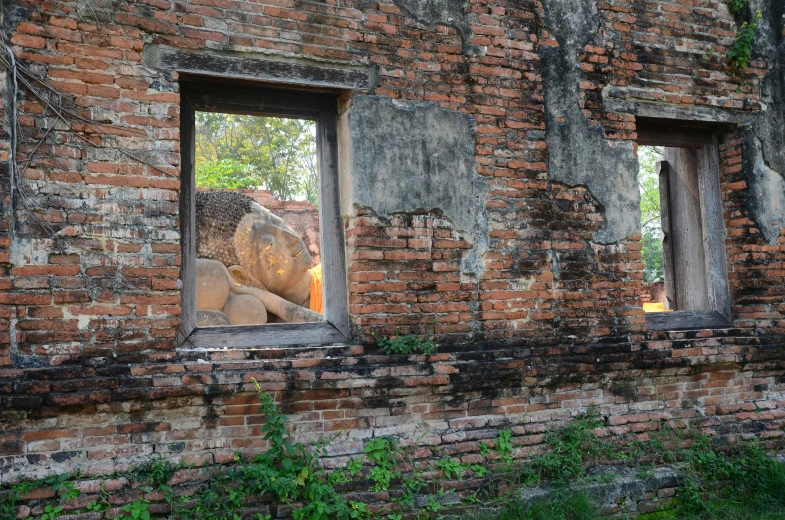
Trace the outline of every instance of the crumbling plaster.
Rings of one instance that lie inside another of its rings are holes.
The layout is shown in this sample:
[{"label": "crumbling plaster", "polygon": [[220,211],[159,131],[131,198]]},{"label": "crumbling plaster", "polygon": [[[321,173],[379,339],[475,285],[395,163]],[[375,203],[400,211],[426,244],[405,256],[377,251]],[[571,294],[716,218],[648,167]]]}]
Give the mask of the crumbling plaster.
[{"label": "crumbling plaster", "polygon": [[473,247],[463,258],[462,274],[480,276],[484,270],[483,257],[488,247],[488,223],[485,211],[485,199],[489,183],[475,172],[475,126],[472,117],[457,111],[445,109],[435,103],[403,104],[384,96],[359,95],[353,98],[351,108],[341,123],[342,165],[343,176],[350,177],[341,183],[352,191],[343,195],[343,214],[352,214],[354,205],[367,207],[380,217],[404,213],[435,213],[447,218]]},{"label": "crumbling plaster", "polygon": [[766,108],[745,134],[743,142],[743,173],[749,187],[747,204],[750,215],[759,227],[766,240],[772,245],[777,243],[781,228],[785,227],[785,142],[785,44],[783,36],[785,5],[781,0],[751,0],[747,16],[752,17],[759,9],[762,13],[755,45],[755,53],[771,64],[771,69],[761,83],[761,96]]},{"label": "crumbling plaster", "polygon": [[462,40],[462,53],[467,54],[479,54],[479,47],[468,43],[473,35],[467,14],[468,0],[393,0],[394,4],[417,21],[430,26],[440,24],[454,28]]},{"label": "crumbling plaster", "polygon": [[545,88],[547,139],[549,157],[548,170],[550,179],[572,186],[586,186],[603,207],[605,214],[605,227],[596,232],[594,238],[598,243],[615,243],[640,231],[640,197],[637,179],[638,165],[631,142],[612,143],[604,137],[602,127],[591,124],[583,112],[580,103],[581,70],[577,55],[597,32],[600,22],[595,0],[546,0],[545,7],[547,26],[559,43],[559,47],[543,46],[542,57]]}]

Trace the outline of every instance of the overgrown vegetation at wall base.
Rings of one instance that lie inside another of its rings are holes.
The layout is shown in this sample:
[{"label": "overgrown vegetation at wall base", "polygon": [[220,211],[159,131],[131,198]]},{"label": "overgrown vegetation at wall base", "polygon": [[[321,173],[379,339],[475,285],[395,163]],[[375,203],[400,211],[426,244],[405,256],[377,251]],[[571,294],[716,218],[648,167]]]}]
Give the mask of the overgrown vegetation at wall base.
[{"label": "overgrown vegetation at wall base", "polygon": [[[285,504],[301,503],[291,511],[295,520],[321,520],[334,519],[345,520],[367,518],[370,514],[364,503],[344,499],[333,485],[346,479],[343,471],[327,471],[318,462],[325,453],[327,442],[309,445],[293,442],[286,424],[286,416],[279,411],[270,395],[261,391],[255,381],[260,404],[259,412],[268,420],[262,427],[263,438],[271,444],[268,450],[248,461],[237,455],[233,465],[204,468],[211,476],[193,495],[177,495],[169,482],[178,467],[166,461],[154,460],[129,473],[128,477],[144,484],[143,490],[147,492],[160,492],[171,507],[171,517],[183,520],[238,520],[243,517],[236,511],[262,498]],[[61,475],[33,483],[21,483],[4,492],[0,506],[0,519],[5,520],[17,517],[15,509],[19,497],[36,488],[49,487],[57,493],[61,503],[80,496],[73,483],[80,475]],[[149,501],[145,498],[120,507],[117,518],[145,520],[150,518]],[[47,505],[41,520],[53,520],[63,512],[63,505]],[[110,502],[105,500],[89,505],[83,512],[105,513],[110,508]],[[255,520],[269,520],[271,515],[255,514]]]},{"label": "overgrown vegetation at wall base", "polygon": [[569,494],[557,493],[553,499],[541,503],[525,504],[515,500],[511,500],[503,505],[498,512],[482,512],[478,515],[465,516],[464,520],[597,520],[601,518],[599,511],[588,496],[583,493]]},{"label": "overgrown vegetation at wall base", "polygon": [[707,437],[700,435],[686,452],[686,461],[689,474],[680,494],[682,501],[681,518],[764,519],[785,517],[785,465],[765,453],[757,441],[743,446],[719,447]]},{"label": "overgrown vegetation at wall base", "polygon": [[[649,441],[611,442],[597,438],[592,432],[592,427],[597,427],[596,417],[590,415],[577,419],[564,428],[548,434],[549,451],[518,467],[507,465],[506,479],[496,479],[495,484],[506,491],[481,501],[496,508],[462,516],[466,520],[597,520],[610,518],[598,501],[584,491],[586,483],[594,480],[586,475],[586,469],[598,462],[622,461],[637,468],[640,475],[645,476],[660,464],[678,465],[684,479],[673,498],[661,500],[661,506],[636,517],[645,520],[769,520],[785,518],[785,464],[765,452],[758,440],[740,444],[728,444],[698,433],[661,429]],[[521,500],[520,487],[538,482],[537,477],[548,477],[548,483],[557,489],[548,500],[534,501]],[[529,468],[539,468],[540,474],[533,478]],[[609,484],[614,478],[606,476]]]},{"label": "overgrown vegetation at wall base", "polygon": [[[501,430],[496,438],[478,443],[482,464],[471,464],[453,456],[434,461],[429,469],[413,460],[408,449],[400,447],[394,438],[369,439],[360,457],[353,458],[344,468],[328,469],[320,461],[326,455],[329,441],[306,444],[294,442],[285,419],[270,396],[257,388],[261,414],[267,419],[261,430],[270,447],[249,461],[236,454],[234,464],[201,467],[208,478],[190,492],[172,484],[173,476],[187,467],[155,457],[124,475],[143,493],[123,504],[101,486],[100,497],[80,508],[72,504],[81,494],[76,483],[87,477],[78,473],[57,475],[33,482],[23,482],[0,491],[0,520],[17,519],[17,506],[23,502],[35,507],[25,518],[52,520],[65,515],[92,513],[91,518],[147,520],[160,515],[181,520],[269,520],[289,516],[295,520],[341,520],[375,518],[384,520],[462,518],[476,520],[595,520],[609,518],[608,505],[587,491],[590,485],[611,484],[619,475],[612,472],[596,473],[596,468],[629,468],[644,477],[661,464],[680,468],[682,483],[673,496],[657,502],[659,506],[637,517],[646,520],[684,519],[703,520],[715,519],[764,520],[785,517],[785,465],[766,453],[758,441],[731,445],[690,430],[675,430],[663,424],[645,440],[626,440],[598,436],[606,431],[604,420],[591,411],[575,418],[567,424],[544,435],[544,451],[528,459],[516,459],[516,443],[512,430]],[[345,497],[357,489],[389,493],[389,502],[370,505]],[[30,500],[25,496],[38,489],[50,489],[56,498],[46,501]],[[543,500],[526,499],[521,492],[534,486],[551,494]],[[168,507],[153,509],[153,499],[161,504],[160,496]],[[270,509],[273,504],[287,505],[289,509]],[[457,498],[445,504],[448,493]]]},{"label": "overgrown vegetation at wall base", "polygon": [[316,443],[310,446],[292,442],[291,435],[286,425],[286,416],[279,411],[270,395],[261,391],[254,379],[261,405],[259,411],[268,420],[261,429],[265,440],[269,441],[271,448],[247,462],[236,456],[237,465],[216,472],[214,476],[196,497],[196,505],[172,512],[184,520],[200,518],[234,518],[231,512],[241,507],[254,497],[263,497],[266,493],[284,504],[304,500],[304,506],[294,509],[292,515],[295,520],[326,520],[333,517],[342,520],[365,518],[369,514],[364,504],[344,499],[332,485],[344,477],[338,472],[328,472],[318,464],[319,458],[326,454],[327,443]]}]

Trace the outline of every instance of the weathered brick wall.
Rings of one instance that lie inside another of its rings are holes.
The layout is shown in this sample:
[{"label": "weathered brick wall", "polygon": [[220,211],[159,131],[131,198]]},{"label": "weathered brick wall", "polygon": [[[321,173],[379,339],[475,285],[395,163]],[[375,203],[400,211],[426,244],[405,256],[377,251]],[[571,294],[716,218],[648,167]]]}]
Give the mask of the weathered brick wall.
[{"label": "weathered brick wall", "polygon": [[[602,246],[592,243],[592,234],[602,223],[602,214],[587,190],[569,189],[544,181],[547,158],[536,42],[554,46],[542,25],[542,14],[536,6],[521,5],[519,10],[475,6],[474,44],[487,46],[484,56],[463,56],[457,35],[419,28],[392,6],[360,10],[312,5],[319,13],[266,6],[259,15],[246,3],[207,6],[165,2],[158,5],[122,4],[115,14],[99,2],[96,14],[56,3],[35,8],[22,2],[7,19],[20,58],[48,77],[52,86],[73,97],[76,107],[89,107],[92,118],[112,125],[85,129],[101,146],[95,149],[64,131],[56,160],[39,158],[27,172],[31,203],[48,208],[37,215],[54,228],[79,254],[58,255],[19,210],[17,287],[31,305],[74,304],[67,318],[55,309],[21,316],[18,333],[19,355],[33,355],[56,362],[77,358],[83,344],[100,343],[120,351],[127,345],[135,351],[171,349],[178,308],[176,198],[178,163],[177,82],[141,66],[142,34],[150,34],[151,42],[189,48],[242,48],[255,46],[380,65],[381,84],[375,93],[410,100],[431,100],[472,115],[477,122],[477,172],[491,180],[486,210],[492,225],[485,277],[470,292],[496,293],[496,298],[465,303],[473,338],[498,339],[523,329],[555,339],[554,324],[564,333],[585,338],[639,331],[643,322],[633,288],[641,279],[638,242]],[[733,23],[719,1],[708,18],[698,11],[690,23],[707,29],[692,36],[715,50],[708,63],[695,59],[695,74],[685,77],[669,60],[686,59],[677,53],[662,64],[663,56],[684,39],[683,31],[659,33],[671,23],[686,24],[684,9],[637,10],[631,15],[618,5],[601,11],[604,29],[582,57],[584,106],[591,119],[602,124],[609,139],[634,137],[634,117],[605,113],[598,91],[605,85],[627,86],[631,77],[640,83],[673,76],[673,88],[683,90],[681,103],[704,103],[702,93],[736,106],[735,79],[723,72],[724,90],[702,85],[703,67],[721,68],[729,32],[717,30],[717,18],[730,29]],[[33,117],[45,107],[38,101],[20,102],[22,134],[33,141],[48,127]],[[427,246],[414,255],[438,262],[441,252]],[[395,326],[408,310],[388,310],[387,326]],[[278,24],[289,30],[294,43],[273,37]],[[641,33],[655,26],[658,41],[649,42]],[[754,80],[749,80],[744,99],[755,100]],[[149,164],[141,164],[123,153],[136,151]],[[41,329],[52,347],[40,352]],[[320,51],[307,43],[319,35]],[[618,47],[626,40],[639,42],[622,50]],[[416,40],[422,52],[406,51]],[[454,312],[448,306],[435,315]],[[729,155],[723,167],[732,169]],[[116,331],[121,320],[126,333]],[[88,332],[85,321],[95,319]],[[535,290],[519,289],[534,283]],[[369,270],[385,271],[383,264]]]},{"label": "weathered brick wall", "polygon": [[[3,31],[19,63],[53,87],[32,86],[69,111],[70,127],[56,120],[51,107],[20,84],[16,106],[20,165],[35,151],[11,203],[9,161],[12,82],[4,75],[0,240],[0,469],[3,481],[79,467],[89,473],[107,474],[156,452],[198,460],[227,461],[233,452],[262,449],[250,377],[256,377],[292,414],[295,430],[305,439],[344,429],[340,454],[360,451],[362,439],[378,434],[408,437],[426,423],[423,458],[461,453],[469,461],[479,439],[512,424],[521,457],[541,442],[543,429],[589,406],[597,406],[613,434],[643,434],[659,420],[696,421],[723,434],[780,437],[783,420],[782,312],[785,281],[783,245],[769,245],[747,213],[747,186],[741,175],[741,129],[721,135],[721,178],[734,329],[647,334],[639,295],[643,277],[638,234],[608,245],[593,240],[606,223],[604,209],[590,189],[556,182],[549,176],[542,62],[543,49],[559,45],[547,28],[542,2],[469,2],[466,25],[420,24],[403,9],[410,3],[205,0],[86,1],[16,0],[3,3]],[[144,66],[142,52],[151,43],[182,48],[268,53],[379,67],[377,94],[409,102],[429,101],[473,117],[477,172],[489,184],[483,208],[488,220],[488,246],[480,279],[461,273],[460,261],[472,246],[447,217],[436,213],[376,216],[371,208],[359,208],[345,221],[351,322],[357,347],[176,351],[180,310],[178,194],[180,183],[179,100],[177,76]],[[725,59],[735,24],[723,2],[638,2],[615,0],[597,3],[600,30],[577,56],[581,68],[580,103],[590,122],[602,125],[605,139],[620,147],[636,137],[635,116],[606,111],[601,92],[608,86],[626,90],[625,96],[687,106],[708,105],[757,110],[759,79],[772,65],[758,59],[744,83],[729,74]],[[397,331],[436,334],[439,352],[427,358],[386,357],[371,346],[371,332],[388,335]]]},{"label": "weathered brick wall", "polygon": [[427,357],[387,356],[371,348],[352,346],[321,348],[245,350],[183,353],[177,363],[131,364],[122,369],[74,367],[67,371],[51,369],[16,370],[11,374],[26,391],[4,397],[3,478],[12,480],[77,468],[89,474],[108,475],[158,454],[195,464],[232,461],[234,452],[253,453],[265,448],[252,377],[282,405],[298,439],[305,441],[342,432],[332,444],[333,463],[342,465],[362,451],[363,441],[373,436],[400,436],[405,444],[418,443],[417,457],[424,463],[433,458],[458,457],[465,462],[477,462],[478,441],[495,437],[499,428],[513,428],[516,457],[527,457],[542,443],[544,432],[567,422],[577,410],[595,406],[611,434],[642,438],[665,425],[678,429],[688,426],[715,431],[729,440],[756,435],[772,441],[780,440],[785,422],[785,386],[781,374],[783,358],[778,346],[764,345],[748,330],[659,333],[643,343],[607,344],[590,349],[570,347],[498,348],[451,350]]}]

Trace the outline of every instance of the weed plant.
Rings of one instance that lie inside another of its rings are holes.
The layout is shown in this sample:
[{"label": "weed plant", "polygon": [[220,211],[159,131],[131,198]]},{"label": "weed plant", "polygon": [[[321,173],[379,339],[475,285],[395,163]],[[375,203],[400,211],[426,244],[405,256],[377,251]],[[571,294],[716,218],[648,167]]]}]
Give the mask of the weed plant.
[{"label": "weed plant", "polygon": [[726,0],[730,11],[735,14],[742,12],[745,7],[749,4],[749,0]]},{"label": "weed plant", "polygon": [[565,427],[554,432],[549,432],[546,436],[545,442],[550,450],[533,461],[533,467],[540,472],[540,478],[546,478],[558,486],[564,486],[584,475],[586,464],[591,461],[615,458],[609,448],[609,444],[603,442],[590,431],[603,425],[594,412],[578,417],[572,421]]},{"label": "weed plant", "polygon": [[762,14],[761,11],[757,11],[751,22],[743,22],[741,26],[736,32],[734,42],[728,50],[728,57],[732,70],[738,77],[742,77],[748,68],[752,57],[754,41]]},{"label": "weed plant", "polygon": [[419,335],[411,334],[400,335],[397,328],[396,333],[393,337],[379,337],[374,334],[377,345],[383,349],[387,355],[393,355],[430,354],[434,353],[434,344],[431,339]]}]

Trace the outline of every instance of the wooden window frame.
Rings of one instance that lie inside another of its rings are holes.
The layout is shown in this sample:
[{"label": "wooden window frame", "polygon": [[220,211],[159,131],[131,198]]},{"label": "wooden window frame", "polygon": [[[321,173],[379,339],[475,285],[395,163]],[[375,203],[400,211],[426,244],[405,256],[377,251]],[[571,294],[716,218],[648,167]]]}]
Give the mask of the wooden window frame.
[{"label": "wooden window frame", "polygon": [[[698,149],[697,164],[703,246],[708,290],[709,309],[646,314],[646,326],[648,330],[688,330],[731,327],[731,305],[727,273],[727,261],[725,247],[725,229],[723,216],[717,131],[722,129],[701,123],[692,123],[653,120],[645,118],[637,118],[638,127],[638,145]],[[663,231],[670,230],[670,216],[668,196],[668,163],[660,160],[657,164],[660,179]],[[667,236],[663,246],[663,261],[666,272],[670,271],[671,277],[666,276],[666,294],[675,295],[673,256]]]},{"label": "wooden window frame", "polygon": [[[180,79],[181,93],[180,118],[181,158],[180,217],[182,259],[181,326],[178,336],[179,348],[237,348],[306,345],[322,345],[347,342],[349,338],[349,324],[346,269],[345,264],[343,222],[340,213],[340,194],[338,172],[337,99],[340,93],[330,89],[294,91],[241,81],[218,81],[182,75]],[[316,123],[317,158],[319,171],[319,196],[321,256],[324,281],[325,321],[313,323],[278,323],[248,326],[196,327],[196,289],[195,266],[196,259],[195,228],[195,115],[197,111],[243,114],[258,116],[287,117],[312,120]]]}]

